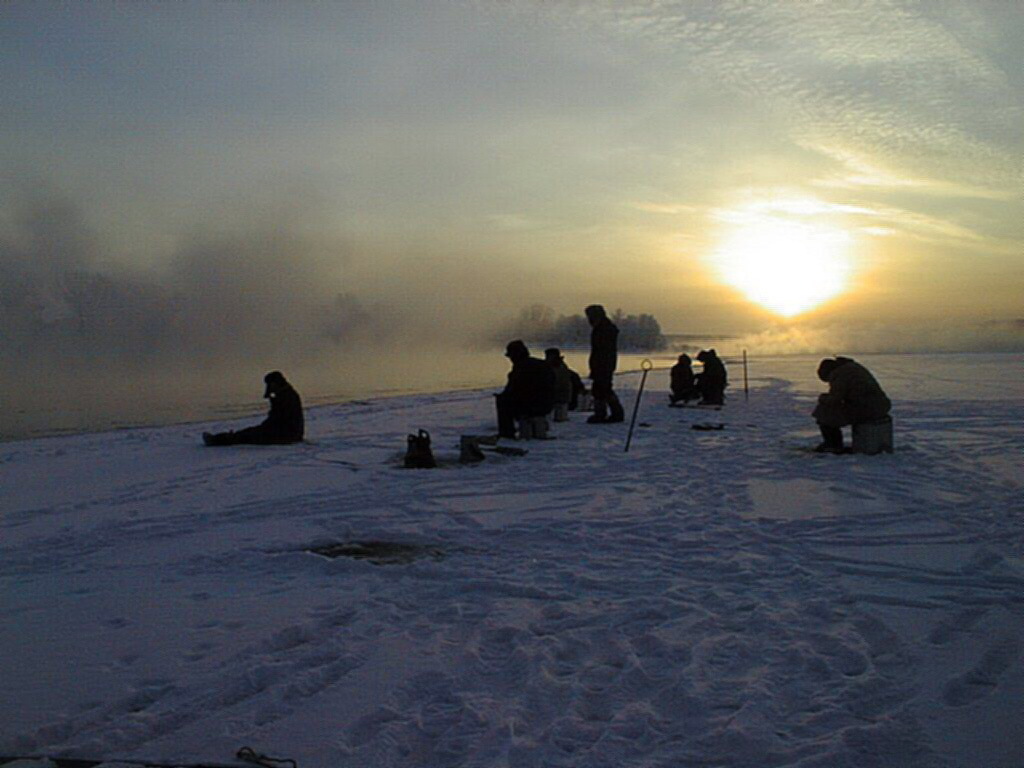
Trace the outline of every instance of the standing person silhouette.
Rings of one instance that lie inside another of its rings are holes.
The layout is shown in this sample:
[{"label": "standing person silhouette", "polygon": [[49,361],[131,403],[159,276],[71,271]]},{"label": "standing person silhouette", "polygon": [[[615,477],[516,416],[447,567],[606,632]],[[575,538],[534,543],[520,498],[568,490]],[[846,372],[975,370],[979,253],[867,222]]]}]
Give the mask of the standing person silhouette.
[{"label": "standing person silhouette", "polygon": [[617,365],[617,348],[618,328],[608,317],[603,306],[594,304],[585,308],[585,314],[592,328],[589,363],[594,403],[594,414],[587,419],[587,423],[615,423],[624,421],[624,410],[617,396],[613,390],[613,375]]}]

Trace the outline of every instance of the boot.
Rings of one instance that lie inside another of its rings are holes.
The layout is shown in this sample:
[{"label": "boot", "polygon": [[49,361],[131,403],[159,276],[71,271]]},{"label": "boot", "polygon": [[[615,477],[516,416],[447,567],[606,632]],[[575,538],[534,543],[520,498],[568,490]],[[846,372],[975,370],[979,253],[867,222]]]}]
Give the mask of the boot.
[{"label": "boot", "polygon": [[404,460],[404,468],[433,468],[437,467],[430,445],[430,434],[425,430],[420,429],[416,435],[410,434],[407,439],[407,451]]},{"label": "boot", "polygon": [[610,413],[608,419],[608,423],[616,423],[624,421],[624,410],[617,396],[613,392],[609,399]]},{"label": "boot", "polygon": [[819,424],[819,428],[823,437],[823,442],[814,449],[817,453],[827,453],[840,454],[844,452],[843,437],[841,428],[827,426],[823,424]]}]

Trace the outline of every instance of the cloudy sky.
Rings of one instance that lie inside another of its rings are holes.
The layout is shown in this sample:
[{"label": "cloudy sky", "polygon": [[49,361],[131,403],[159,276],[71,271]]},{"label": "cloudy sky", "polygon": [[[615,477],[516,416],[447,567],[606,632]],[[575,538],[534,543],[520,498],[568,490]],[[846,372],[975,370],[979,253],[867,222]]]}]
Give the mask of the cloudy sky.
[{"label": "cloudy sky", "polygon": [[1012,0],[797,2],[462,2],[398,0],[304,4],[260,2],[2,3],[0,16],[0,314],[17,349],[138,355],[182,344],[218,354],[229,346],[301,347],[385,336],[401,325],[425,336],[484,328],[537,301],[569,315],[591,301],[655,316],[674,332],[755,332],[781,324],[875,323],[932,328],[1024,318],[1024,4]]}]

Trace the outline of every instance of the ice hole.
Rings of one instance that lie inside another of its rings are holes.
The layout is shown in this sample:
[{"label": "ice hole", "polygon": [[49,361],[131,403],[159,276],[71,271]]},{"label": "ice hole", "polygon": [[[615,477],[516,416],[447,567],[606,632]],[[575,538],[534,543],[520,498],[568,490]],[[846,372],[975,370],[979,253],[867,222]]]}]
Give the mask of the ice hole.
[{"label": "ice hole", "polygon": [[378,565],[391,565],[408,564],[423,558],[442,560],[445,554],[439,548],[427,545],[375,540],[363,541],[337,542],[309,547],[307,551],[332,559],[342,557],[365,560]]}]

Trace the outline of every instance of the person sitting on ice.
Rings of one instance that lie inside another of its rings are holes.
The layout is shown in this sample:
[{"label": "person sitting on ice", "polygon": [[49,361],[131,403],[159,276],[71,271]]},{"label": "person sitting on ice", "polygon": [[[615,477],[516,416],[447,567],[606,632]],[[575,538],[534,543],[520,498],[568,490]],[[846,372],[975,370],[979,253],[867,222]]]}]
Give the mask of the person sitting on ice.
[{"label": "person sitting on ice", "polygon": [[695,376],[695,383],[701,396],[700,405],[724,405],[724,389],[728,386],[726,369],[714,348],[707,350],[701,350],[697,355],[697,360],[703,363],[703,369],[701,373]]},{"label": "person sitting on ice", "polygon": [[568,412],[573,393],[573,384],[570,372],[558,348],[553,347],[545,350],[545,360],[554,373],[554,392],[553,421],[558,422],[568,421]]},{"label": "person sitting on ice", "polygon": [[891,402],[874,377],[864,366],[849,358],[838,357],[822,359],[816,372],[820,380],[829,384],[829,391],[820,395],[812,415],[819,426],[824,441],[814,450],[819,452],[844,453],[842,426],[883,419],[890,413]]},{"label": "person sitting on ice", "polygon": [[670,369],[670,403],[674,405],[679,402],[686,403],[700,397],[700,392],[696,385],[691,358],[684,353],[678,356],[678,362]]},{"label": "person sitting on ice", "polygon": [[548,362],[530,356],[528,348],[522,340],[514,340],[507,345],[505,355],[512,363],[505,389],[496,396],[499,437],[515,438],[516,421],[545,417],[551,412],[554,404],[555,374]]},{"label": "person sitting on ice", "polygon": [[584,402],[589,394],[585,385],[580,375],[572,369],[568,369],[572,390],[569,406],[569,411],[586,410]]},{"label": "person sitting on ice", "polygon": [[276,445],[302,442],[304,434],[304,419],[301,400],[297,392],[279,371],[272,371],[263,378],[266,385],[264,397],[270,400],[270,413],[262,423],[236,432],[232,431],[217,434],[203,433],[203,442],[209,446],[222,446],[240,444]]}]

